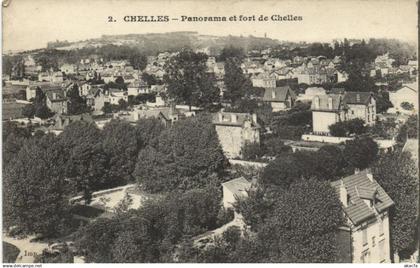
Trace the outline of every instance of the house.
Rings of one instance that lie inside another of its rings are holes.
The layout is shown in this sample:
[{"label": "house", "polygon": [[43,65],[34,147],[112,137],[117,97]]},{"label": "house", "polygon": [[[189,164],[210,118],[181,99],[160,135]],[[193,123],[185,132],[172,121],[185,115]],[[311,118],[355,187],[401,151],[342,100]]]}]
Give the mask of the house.
[{"label": "house", "polygon": [[[393,108],[389,108],[389,112],[395,113],[412,114],[417,114],[418,108],[418,83],[410,83],[412,84],[407,84],[398,90],[394,92],[389,92],[389,98],[392,104],[393,104]],[[406,109],[411,108],[413,109]]]},{"label": "house", "polygon": [[264,93],[263,100],[265,102],[271,103],[270,104],[273,112],[283,111],[289,109],[293,106],[296,99],[296,96],[294,92],[290,87],[291,86],[283,86],[285,87],[267,88],[266,88]]},{"label": "house", "polygon": [[65,127],[74,122],[79,121],[85,121],[89,123],[93,123],[94,122],[90,114],[84,113],[86,114],[72,115],[65,115],[59,114],[55,115],[53,119],[54,119],[55,123],[52,127],[53,130],[64,130]]},{"label": "house", "polygon": [[53,112],[59,114],[66,114],[67,112],[67,99],[66,95],[64,91],[59,89],[55,89],[53,90],[49,90],[45,92],[46,98],[46,104],[49,109]]},{"label": "house", "polygon": [[344,101],[348,108],[347,115],[346,119],[349,120],[353,119],[358,118],[362,119],[365,123],[367,125],[371,126],[375,124],[376,120],[376,101],[371,92],[355,92],[347,91],[344,95]]},{"label": "house", "polygon": [[256,114],[251,115],[247,113],[234,113],[220,112],[213,115],[213,119],[212,122],[215,127],[217,133],[223,150],[225,154],[228,158],[236,158],[241,156],[241,150],[243,146],[247,143],[260,143],[260,126],[257,122]]},{"label": "house", "polygon": [[336,94],[330,94],[326,95],[318,95],[313,98],[311,106],[313,125],[313,132],[316,134],[323,134],[321,135],[329,134],[329,126],[341,121],[345,121],[346,117],[347,107],[343,100],[343,96]]},{"label": "house", "polygon": [[128,96],[136,96],[140,94],[142,94],[149,93],[149,89],[147,83],[142,80],[135,80],[127,85],[127,92]]},{"label": "house", "polygon": [[123,101],[128,102],[128,97],[127,92],[119,89],[112,88],[108,90],[108,95],[109,103],[111,104],[118,105],[120,101],[121,100],[125,100]]},{"label": "house", "polygon": [[92,108],[93,108],[93,112],[98,113],[102,113],[102,110],[105,105],[105,103],[109,103],[109,99],[107,95],[104,94],[103,89],[102,89],[98,87],[93,87],[95,88],[91,88],[86,98],[87,105]]},{"label": "house", "polygon": [[77,73],[77,66],[74,64],[66,64],[68,63],[64,64],[60,67],[60,71],[65,73],[66,74],[73,74]]},{"label": "house", "polygon": [[133,121],[137,121],[142,118],[154,118],[158,119],[166,126],[168,126],[176,122],[182,117],[180,112],[174,107],[160,107],[162,108],[157,108],[141,110],[138,110],[133,113]]},{"label": "house", "polygon": [[335,190],[340,200],[347,224],[340,229],[347,231],[351,238],[349,242],[351,245],[351,263],[390,263],[390,228],[388,211],[395,204],[385,191],[376,181],[370,171],[364,170],[355,174],[333,182],[331,184]]},{"label": "house", "polygon": [[268,73],[261,73],[257,75],[252,75],[251,78],[252,83],[253,87],[273,88],[277,87],[276,86],[276,78],[267,74]]},{"label": "house", "polygon": [[236,202],[236,198],[244,198],[248,197],[248,193],[247,192],[251,187],[252,183],[247,180],[243,177],[238,177],[240,178],[233,179],[229,181],[222,183],[223,195],[223,205],[225,209],[232,208],[234,203]]},{"label": "house", "polygon": [[299,94],[297,100],[304,102],[311,102],[315,96],[320,95],[326,95],[326,91],[324,88],[320,87],[308,87],[305,91],[305,93],[303,94]]}]

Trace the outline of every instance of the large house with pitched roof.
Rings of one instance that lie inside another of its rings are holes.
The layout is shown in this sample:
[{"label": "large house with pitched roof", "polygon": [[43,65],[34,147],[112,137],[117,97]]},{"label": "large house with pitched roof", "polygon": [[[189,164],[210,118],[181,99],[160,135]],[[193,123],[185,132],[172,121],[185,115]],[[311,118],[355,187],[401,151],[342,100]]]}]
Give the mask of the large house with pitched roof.
[{"label": "large house with pitched roof", "polygon": [[235,113],[219,112],[213,116],[213,122],[225,155],[229,158],[236,158],[241,156],[241,150],[244,145],[248,143],[260,143],[260,126],[257,122],[256,114],[240,113]]},{"label": "large house with pitched roof", "polygon": [[46,104],[49,109],[53,112],[59,114],[66,114],[67,112],[67,104],[68,100],[64,91],[60,89],[52,89],[54,90],[49,90],[45,92],[46,98]]},{"label": "large house with pitched roof", "polygon": [[355,92],[347,91],[344,95],[344,101],[348,108],[347,116],[347,120],[358,118],[362,119],[365,123],[367,125],[371,126],[375,124],[376,120],[376,101],[371,92]]},{"label": "large house with pitched roof", "polygon": [[294,104],[296,99],[296,95],[292,89],[288,85],[283,87],[269,88],[265,88],[263,99],[264,102],[270,103],[273,112],[284,111],[290,109]]},{"label": "large house with pitched roof", "polygon": [[336,192],[339,197],[346,220],[346,224],[342,229],[347,231],[351,238],[351,254],[353,263],[390,263],[391,259],[390,244],[390,236],[389,209],[395,204],[385,191],[376,181],[368,170],[363,170],[355,174],[333,182],[331,183]]}]

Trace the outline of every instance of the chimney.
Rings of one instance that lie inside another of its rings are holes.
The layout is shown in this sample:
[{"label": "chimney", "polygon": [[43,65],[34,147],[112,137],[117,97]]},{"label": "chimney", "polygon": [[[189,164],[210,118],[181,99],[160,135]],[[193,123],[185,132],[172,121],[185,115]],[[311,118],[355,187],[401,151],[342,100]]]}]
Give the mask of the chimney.
[{"label": "chimney", "polygon": [[236,123],[237,121],[237,115],[236,114],[232,114],[231,117],[231,121],[232,123]]},{"label": "chimney", "polygon": [[223,114],[221,112],[218,114],[219,120],[219,122],[222,122],[223,120]]},{"label": "chimney", "polygon": [[360,169],[356,168],[355,167],[354,174],[358,174],[360,171]]},{"label": "chimney", "polygon": [[272,99],[275,99],[276,97],[276,93],[273,89],[272,91]]},{"label": "chimney", "polygon": [[328,97],[328,109],[333,109],[333,102],[332,97]]},{"label": "chimney", "polygon": [[347,207],[348,205],[348,194],[344,184],[343,180],[339,180],[341,181],[340,190],[340,200],[344,207]]}]

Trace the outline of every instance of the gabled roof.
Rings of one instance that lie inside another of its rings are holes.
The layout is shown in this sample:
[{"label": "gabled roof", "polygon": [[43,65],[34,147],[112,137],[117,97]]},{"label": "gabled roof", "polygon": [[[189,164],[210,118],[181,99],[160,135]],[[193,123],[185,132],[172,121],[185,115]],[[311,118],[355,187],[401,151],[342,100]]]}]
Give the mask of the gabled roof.
[{"label": "gabled roof", "polygon": [[242,113],[224,112],[221,112],[213,114],[213,121],[212,119],[213,124],[220,125],[234,126],[241,127],[244,125],[245,121],[247,121],[251,122],[251,126],[253,126],[258,128],[261,126],[256,122],[254,122],[254,121],[251,114],[247,113]]},{"label": "gabled roof", "polygon": [[[336,112],[346,108],[345,104],[343,101],[343,96],[341,95],[333,94],[330,94],[326,95],[318,95],[313,98],[311,105],[311,110],[316,111],[329,111]],[[331,102],[332,106],[329,106],[329,99],[331,99],[332,103]],[[317,103],[317,98],[319,101],[319,106]]]},{"label": "gabled roof", "polygon": [[234,196],[238,196],[239,197],[247,194],[245,192],[251,188],[251,182],[250,182],[243,177],[238,177],[240,178],[233,179],[227,182],[223,183],[222,182],[222,186],[230,191]]},{"label": "gabled roof", "polygon": [[[348,205],[343,205],[344,212],[355,225],[358,225],[371,218],[375,217],[376,211],[379,213],[383,212],[395,204],[392,200],[380,185],[373,179],[369,179],[368,170],[364,170],[358,173],[333,182],[331,184],[339,196],[341,185],[343,184],[347,192],[349,200]],[[373,207],[370,207],[364,200],[373,200]]]},{"label": "gabled roof", "polygon": [[364,105],[368,104],[373,96],[374,95],[370,92],[357,92],[347,91],[344,96],[344,102],[347,104],[359,104]]},{"label": "gabled roof", "polygon": [[263,97],[263,101],[279,102],[283,102],[286,101],[288,94],[290,95],[293,100],[294,98],[295,100],[296,96],[294,92],[290,87],[291,86],[286,86],[282,87],[270,88],[265,88],[264,96]]}]

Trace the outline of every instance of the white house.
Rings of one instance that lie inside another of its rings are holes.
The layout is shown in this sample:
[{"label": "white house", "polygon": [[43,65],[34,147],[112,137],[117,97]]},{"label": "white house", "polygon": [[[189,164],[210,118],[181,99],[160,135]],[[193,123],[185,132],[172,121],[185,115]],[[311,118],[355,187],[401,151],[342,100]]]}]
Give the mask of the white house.
[{"label": "white house", "polygon": [[390,240],[390,228],[388,211],[395,204],[384,190],[376,181],[370,171],[364,170],[355,174],[333,182],[331,184],[339,197],[346,220],[346,224],[341,228],[349,233],[351,246],[351,263],[391,263]]},{"label": "white house", "polygon": [[316,134],[329,134],[329,126],[341,121],[345,121],[347,108],[343,100],[343,96],[336,94],[330,94],[328,95],[319,95],[315,96],[313,100],[311,105],[313,124],[313,132]]}]

